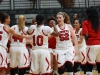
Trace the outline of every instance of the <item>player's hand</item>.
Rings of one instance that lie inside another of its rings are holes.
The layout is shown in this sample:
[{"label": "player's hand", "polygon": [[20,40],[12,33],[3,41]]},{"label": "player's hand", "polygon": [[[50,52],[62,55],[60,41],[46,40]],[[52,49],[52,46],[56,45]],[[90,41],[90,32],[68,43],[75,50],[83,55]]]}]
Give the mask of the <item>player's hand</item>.
[{"label": "player's hand", "polygon": [[51,25],[54,26],[56,25],[56,22],[53,20],[49,21],[53,24]]},{"label": "player's hand", "polygon": [[32,35],[25,35],[25,38],[30,39],[28,38],[32,38]]}]

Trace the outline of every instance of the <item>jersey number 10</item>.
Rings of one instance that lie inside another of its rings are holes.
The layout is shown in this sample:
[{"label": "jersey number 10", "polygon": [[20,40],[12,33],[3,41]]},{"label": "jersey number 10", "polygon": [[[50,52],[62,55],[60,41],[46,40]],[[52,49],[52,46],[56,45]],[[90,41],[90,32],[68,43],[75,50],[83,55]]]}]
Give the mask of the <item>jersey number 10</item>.
[{"label": "jersey number 10", "polygon": [[33,35],[33,45],[36,46],[36,45],[41,46],[43,45],[43,36],[42,35],[38,35],[38,36]]}]

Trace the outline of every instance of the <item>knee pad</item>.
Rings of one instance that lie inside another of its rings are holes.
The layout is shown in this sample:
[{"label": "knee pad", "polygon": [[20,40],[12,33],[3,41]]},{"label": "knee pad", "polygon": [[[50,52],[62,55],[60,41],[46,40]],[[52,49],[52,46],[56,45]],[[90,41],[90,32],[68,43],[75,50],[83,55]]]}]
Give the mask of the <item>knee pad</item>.
[{"label": "knee pad", "polygon": [[58,72],[59,74],[63,74],[65,71],[65,66],[60,67],[62,68],[58,68]]},{"label": "knee pad", "polygon": [[67,70],[67,72],[73,72],[73,66],[71,62],[66,62],[65,66]]}]

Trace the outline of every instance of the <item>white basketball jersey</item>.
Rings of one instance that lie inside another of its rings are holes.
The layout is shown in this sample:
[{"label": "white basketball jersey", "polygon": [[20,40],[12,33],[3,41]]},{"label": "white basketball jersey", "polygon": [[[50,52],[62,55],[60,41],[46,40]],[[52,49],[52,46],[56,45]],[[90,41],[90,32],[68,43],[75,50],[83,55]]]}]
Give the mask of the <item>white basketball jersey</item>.
[{"label": "white basketball jersey", "polygon": [[34,45],[33,49],[48,49],[48,34],[50,34],[54,31],[48,26],[45,26],[43,25],[39,27],[35,26],[37,25],[33,25],[29,28],[28,32],[31,33],[32,31],[33,39],[33,47]]},{"label": "white basketball jersey", "polygon": [[[9,45],[14,46],[14,45],[17,46],[26,46],[26,38],[19,38],[13,35],[11,35],[11,44]],[[25,27],[23,30],[19,31],[18,25],[15,25],[10,28],[14,29],[15,32],[19,34],[26,35],[27,33],[28,27]]]},{"label": "white basketball jersey", "polygon": [[[79,43],[78,46],[80,48],[84,47],[85,48],[86,47],[86,43],[84,37],[82,43]],[[77,36],[77,40],[81,40],[80,39],[82,28],[80,28],[80,29],[76,35]]]},{"label": "white basketball jersey", "polygon": [[7,45],[7,41],[8,43],[9,36],[8,32],[4,29],[4,24],[0,24],[0,45],[4,47],[4,48],[8,48],[6,47]]},{"label": "white basketball jersey", "polygon": [[56,26],[58,30],[59,34],[58,38],[57,36],[56,39],[57,43],[56,44],[56,48],[59,49],[65,49],[73,46],[71,40],[71,36],[70,31],[67,24],[66,23],[64,29],[61,29],[58,25]]}]

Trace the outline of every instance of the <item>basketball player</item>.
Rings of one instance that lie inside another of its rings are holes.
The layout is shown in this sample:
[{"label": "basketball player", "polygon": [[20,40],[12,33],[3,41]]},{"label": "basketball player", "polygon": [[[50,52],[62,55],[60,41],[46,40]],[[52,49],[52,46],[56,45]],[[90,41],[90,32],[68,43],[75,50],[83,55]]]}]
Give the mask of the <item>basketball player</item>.
[{"label": "basketball player", "polygon": [[74,69],[74,71],[75,75],[79,75],[78,72],[77,67],[78,69],[79,65],[81,65],[82,69],[84,72],[85,74],[86,72],[86,43],[84,37],[83,35],[82,37],[82,31],[81,24],[81,20],[77,19],[75,20],[74,21],[74,27],[76,30],[75,31],[76,37],[77,35],[78,45],[79,53],[75,56]]},{"label": "basketball player", "polygon": [[[78,50],[78,44],[76,36],[73,29],[71,25],[67,24],[64,22],[65,16],[63,12],[58,12],[56,18],[57,16],[57,23],[58,23],[56,27],[57,27],[59,34],[58,38],[57,36],[56,39],[57,43],[56,44],[56,55],[58,62],[58,68],[59,66],[58,71],[59,74],[63,74],[65,71],[66,68],[67,70],[67,74],[69,75],[73,75],[73,71],[74,59],[75,54],[77,54]],[[71,35],[74,40],[75,45],[75,49],[74,49],[71,39]]]},{"label": "basketball player", "polygon": [[9,34],[12,34],[16,36],[16,37],[23,38],[28,38],[31,36],[23,35],[22,35],[15,33],[16,32],[7,25],[10,23],[10,16],[6,13],[2,13],[1,17],[0,18],[1,22],[0,27],[0,75],[5,75],[5,70],[7,67],[7,51],[6,53],[7,47],[6,46],[9,38]]},{"label": "basketball player", "polygon": [[[15,69],[14,68],[18,67],[19,73],[18,71],[18,75],[24,75],[24,71],[26,67],[27,69],[29,66],[29,56],[28,51],[26,47],[26,39],[24,38],[17,38],[16,36],[12,35],[11,34],[11,38],[10,51],[10,57],[11,55],[10,59],[11,57],[10,64],[11,70],[10,75],[15,75]],[[23,15],[19,15],[18,20],[18,24],[11,27],[13,29],[14,29],[15,32],[20,34],[25,35],[27,34],[28,27],[25,26],[26,19]]]},{"label": "basketball player", "polygon": [[34,48],[33,46],[31,53],[32,51],[31,55],[32,59],[31,64],[31,68],[30,73],[34,74],[32,75],[41,74],[39,73],[46,75],[46,74],[50,74],[51,72],[51,59],[50,61],[51,57],[50,59],[50,53],[48,49],[48,33],[49,35],[58,36],[58,34],[57,30],[55,26],[55,21],[52,20],[54,29],[54,31],[48,26],[44,26],[44,19],[43,15],[37,15],[36,18],[37,25],[31,25],[28,31],[28,34],[29,32],[32,36],[33,34],[33,44]]},{"label": "basketball player", "polygon": [[[53,70],[54,75],[57,75],[57,71],[58,69],[57,65],[57,61],[55,57],[55,53],[56,45],[56,38],[53,36],[49,36],[48,45],[51,56],[51,67]],[[51,16],[47,19],[49,27],[51,27],[53,30],[53,25],[52,20],[56,21],[55,17]]]},{"label": "basketball player", "polygon": [[100,22],[97,10],[96,11],[95,7],[92,6],[92,7],[87,8],[86,11],[87,20],[83,21],[82,25],[83,29],[82,28],[82,33],[85,37],[87,46],[87,52],[86,50],[87,54],[87,63],[88,61],[87,66],[87,70],[86,75],[93,75],[92,71],[94,63],[95,64],[97,64],[97,69],[99,74],[97,75],[100,75]]}]

